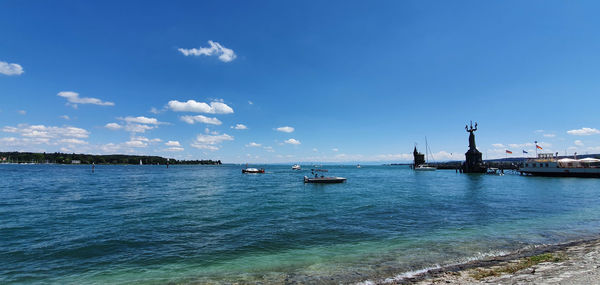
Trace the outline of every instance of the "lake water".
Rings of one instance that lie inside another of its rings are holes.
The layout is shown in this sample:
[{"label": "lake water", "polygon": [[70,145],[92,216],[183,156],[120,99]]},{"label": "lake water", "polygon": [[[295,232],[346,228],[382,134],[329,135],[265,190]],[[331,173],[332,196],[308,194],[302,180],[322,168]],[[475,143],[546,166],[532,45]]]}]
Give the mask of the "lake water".
[{"label": "lake water", "polygon": [[347,177],[347,183],[327,185],[303,184],[302,177],[309,174],[308,165],[301,171],[292,171],[290,166],[265,166],[267,174],[241,174],[241,166],[224,165],[220,166],[96,166],[95,174],[86,165],[0,165],[0,283],[57,283],[61,284],[118,283],[123,284],[204,283],[351,283],[395,276],[425,268],[457,263],[527,247],[595,237],[600,233],[600,179],[522,177],[518,175],[497,176],[458,174],[454,171],[414,172],[402,166],[328,166],[331,175]]}]

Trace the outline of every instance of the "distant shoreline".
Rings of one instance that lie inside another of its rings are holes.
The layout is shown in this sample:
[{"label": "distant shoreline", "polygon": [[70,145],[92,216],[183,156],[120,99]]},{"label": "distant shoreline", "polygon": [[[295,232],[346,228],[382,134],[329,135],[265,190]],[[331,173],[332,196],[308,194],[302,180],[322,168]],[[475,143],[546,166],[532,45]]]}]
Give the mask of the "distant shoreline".
[{"label": "distant shoreline", "polygon": [[56,152],[52,153],[14,152],[0,152],[0,163],[31,164],[86,164],[109,165],[130,165],[145,164],[176,165],[180,164],[187,165],[193,165],[197,164],[206,165],[220,165],[223,163],[219,160],[179,160],[171,158],[166,158],[158,156],[130,155],[117,154],[105,155],[81,154],[71,153],[73,154]]}]

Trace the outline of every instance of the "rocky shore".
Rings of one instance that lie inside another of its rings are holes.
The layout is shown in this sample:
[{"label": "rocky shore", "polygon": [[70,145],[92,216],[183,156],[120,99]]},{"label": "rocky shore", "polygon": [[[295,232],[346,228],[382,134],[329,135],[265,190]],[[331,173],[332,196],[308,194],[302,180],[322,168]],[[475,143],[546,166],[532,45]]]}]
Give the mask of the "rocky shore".
[{"label": "rocky shore", "polygon": [[595,240],[577,241],[564,244],[541,247],[520,251],[507,255],[429,270],[419,274],[382,280],[372,283],[379,284],[480,284],[484,283],[499,284],[600,284],[600,238]]}]

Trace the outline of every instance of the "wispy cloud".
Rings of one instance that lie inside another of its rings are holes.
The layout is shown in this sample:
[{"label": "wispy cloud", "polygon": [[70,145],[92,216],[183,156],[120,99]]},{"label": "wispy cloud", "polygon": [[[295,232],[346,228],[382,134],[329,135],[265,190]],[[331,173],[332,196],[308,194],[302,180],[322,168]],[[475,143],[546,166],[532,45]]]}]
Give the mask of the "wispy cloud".
[{"label": "wispy cloud", "polygon": [[258,143],[252,142],[250,142],[250,143],[245,146],[248,147],[261,147],[262,145]]},{"label": "wispy cloud", "polygon": [[294,132],[295,129],[293,127],[287,126],[283,126],[285,127],[279,127],[275,129],[280,132],[290,133]]},{"label": "wispy cloud", "polygon": [[62,91],[57,94],[57,96],[61,97],[66,98],[68,102],[67,105],[69,105],[73,107],[73,108],[77,108],[77,104],[91,104],[103,106],[112,106],[116,105],[113,102],[103,101],[99,99],[95,98],[83,97],[79,97],[79,93],[70,91]]},{"label": "wispy cloud", "polygon": [[235,53],[232,49],[227,48],[223,46],[217,42],[209,41],[208,42],[211,47],[204,47],[187,49],[181,48],[177,50],[186,56],[218,56],[219,60],[223,62],[231,62],[237,57]]},{"label": "wispy cloud", "polygon": [[16,75],[20,75],[24,73],[24,71],[21,65],[14,63],[10,63],[2,61],[0,61],[0,74],[8,75],[9,76]]},{"label": "wispy cloud", "polygon": [[574,143],[575,145],[580,146],[584,146],[584,143],[580,140],[575,140]]},{"label": "wispy cloud", "polygon": [[493,147],[498,148],[505,148],[507,147],[503,144],[499,143],[496,143],[492,144]]},{"label": "wispy cloud", "polygon": [[198,113],[219,114],[229,114],[234,113],[233,109],[225,103],[217,101],[214,101],[209,104],[202,102],[198,102],[194,100],[189,100],[185,102],[181,102],[176,100],[172,100],[168,102],[168,108],[173,111],[180,112],[194,112]]},{"label": "wispy cloud", "polygon": [[201,115],[198,115],[194,116],[181,116],[180,119],[188,124],[201,123],[216,125],[221,125],[222,123],[219,119],[215,118],[212,118]]},{"label": "wispy cloud", "polygon": [[567,131],[567,133],[571,135],[584,136],[592,135],[596,134],[600,134],[600,130],[593,128],[584,127],[580,129],[575,129]]},{"label": "wispy cloud", "polygon": [[199,134],[196,138],[191,145],[192,147],[200,149],[204,149],[208,150],[215,151],[220,149],[220,144],[225,141],[231,141],[235,138],[227,134],[215,135]]}]

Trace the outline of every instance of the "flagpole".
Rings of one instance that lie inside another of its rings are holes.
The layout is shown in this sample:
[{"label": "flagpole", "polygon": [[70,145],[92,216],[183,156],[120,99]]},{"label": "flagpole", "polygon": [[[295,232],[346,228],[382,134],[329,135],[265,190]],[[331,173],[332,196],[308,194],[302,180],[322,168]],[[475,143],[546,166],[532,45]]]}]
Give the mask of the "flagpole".
[{"label": "flagpole", "polygon": [[536,157],[535,155],[536,159],[538,157],[537,152],[538,147],[537,146],[537,141],[534,141],[535,145],[535,151]]}]

